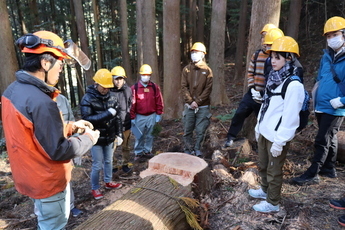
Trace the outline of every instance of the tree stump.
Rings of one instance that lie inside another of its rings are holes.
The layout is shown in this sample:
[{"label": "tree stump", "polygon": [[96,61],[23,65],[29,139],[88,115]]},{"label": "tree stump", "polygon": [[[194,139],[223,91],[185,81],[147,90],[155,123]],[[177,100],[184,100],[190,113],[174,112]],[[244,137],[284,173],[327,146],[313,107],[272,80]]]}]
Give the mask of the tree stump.
[{"label": "tree stump", "polygon": [[[193,193],[204,193],[210,191],[213,182],[211,173],[206,162],[201,158],[183,153],[162,153],[149,160],[149,168],[139,175],[144,178],[133,188],[129,191],[121,198],[98,213],[94,215],[75,229],[79,230],[90,229],[143,230],[186,230],[191,229],[191,225],[196,229],[202,229],[198,223],[188,204],[192,203],[197,204],[196,200],[191,199]],[[193,202],[185,202],[186,200]],[[193,182],[193,189],[191,185]]]},{"label": "tree stump", "polygon": [[156,156],[149,160],[148,165],[148,169],[141,172],[140,175],[143,178],[150,175],[159,174],[167,175],[182,185],[186,186],[194,182],[197,186],[193,189],[194,193],[201,194],[206,194],[210,192],[213,181],[208,164],[202,159],[198,157],[191,155],[183,153],[171,152],[163,153]]},{"label": "tree stump", "polygon": [[227,156],[228,160],[233,159],[232,161],[232,165],[234,165],[236,161],[240,158],[248,158],[252,151],[252,149],[248,139],[244,138],[242,139],[241,139],[234,141],[232,146],[226,148],[222,148],[222,150],[227,152]]}]

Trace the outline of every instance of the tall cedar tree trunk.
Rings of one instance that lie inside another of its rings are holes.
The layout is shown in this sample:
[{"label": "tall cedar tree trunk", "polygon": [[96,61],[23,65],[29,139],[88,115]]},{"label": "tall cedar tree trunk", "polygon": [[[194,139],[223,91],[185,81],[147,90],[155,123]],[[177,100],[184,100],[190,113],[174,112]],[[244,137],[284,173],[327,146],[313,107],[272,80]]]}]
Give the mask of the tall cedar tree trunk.
[{"label": "tall cedar tree trunk", "polygon": [[189,20],[190,36],[191,36],[190,39],[191,39],[190,43],[193,43],[197,42],[196,33],[196,20],[197,16],[196,5],[196,1],[198,0],[189,0],[189,11],[190,15],[189,16]]},{"label": "tall cedar tree trunk", "polygon": [[121,37],[121,48],[122,54],[123,66],[126,71],[127,76],[129,83],[133,83],[132,78],[132,71],[130,61],[128,43],[128,32],[127,13],[127,5],[126,0],[121,0],[119,1],[120,15]]},{"label": "tall cedar tree trunk", "polygon": [[[252,4],[251,17],[250,27],[249,34],[249,41],[247,55],[247,62],[246,69],[248,69],[249,63],[252,55],[255,51],[261,47],[261,36],[260,34],[261,30],[265,24],[270,23],[274,24],[278,26],[279,22],[281,6],[281,0],[269,0],[263,1],[257,0],[253,0]],[[256,124],[256,119],[253,114],[247,118],[242,130],[244,136],[251,140],[255,139],[254,138],[254,128]],[[247,79],[245,76],[244,81],[244,89],[243,94],[245,94],[248,88],[247,83]]]},{"label": "tall cedar tree trunk", "polygon": [[[86,34],[86,30],[85,19],[83,11],[82,0],[73,0],[75,13],[75,18],[77,26],[79,38],[80,40],[80,45],[83,52],[91,59],[91,54],[89,50],[89,45],[88,38]],[[89,85],[93,84],[93,80],[92,78],[94,74],[93,70],[92,69],[92,64],[90,68],[88,71],[85,71],[86,78],[85,80],[87,85]],[[78,81],[79,87],[77,87],[83,91],[84,91],[85,87],[82,82],[84,81]],[[80,95],[83,96],[83,94]]]},{"label": "tall cedar tree trunk", "polygon": [[[139,72],[140,67],[144,64],[144,58],[143,53],[144,49],[143,44],[143,8],[144,0],[137,0],[136,3],[136,21],[137,39],[137,52],[138,72]],[[134,78],[135,82],[140,74],[137,73]]]},{"label": "tall cedar tree trunk", "polygon": [[293,37],[297,42],[298,38],[299,26],[300,20],[300,16],[302,5],[302,0],[291,0],[290,2],[290,6],[289,13],[288,22],[287,26],[286,35]]},{"label": "tall cedar tree trunk", "polygon": [[24,34],[28,33],[25,22],[23,19],[23,13],[21,7],[20,0],[16,0],[16,5],[18,12],[18,20],[20,24],[21,22],[20,30],[21,28],[21,33]]},{"label": "tall cedar tree trunk", "polygon": [[[0,53],[5,54],[6,58],[0,58],[0,66],[5,67],[1,69],[0,74],[0,94],[1,96],[9,84],[15,81],[15,73],[18,69],[18,63],[17,63],[15,51],[13,43],[14,39],[12,33],[12,29],[10,24],[8,11],[7,8],[6,1],[0,1],[0,42],[1,40]],[[1,104],[0,106],[0,120],[1,118]],[[0,104],[1,102],[1,97],[0,98]]]},{"label": "tall cedar tree trunk", "polygon": [[180,18],[180,14],[179,1],[163,0],[163,24],[164,56],[163,60],[164,64],[163,68],[164,70],[164,100],[165,106],[164,117],[168,119],[172,119],[179,118],[182,110],[182,101],[180,97],[181,93],[180,92],[181,88],[180,84],[181,80],[180,56],[180,24],[179,26]]},{"label": "tall cedar tree trunk", "polygon": [[[72,108],[76,106],[76,96],[73,84],[72,83],[72,68],[68,68],[68,79],[70,94],[70,99]],[[71,19],[71,24],[70,28],[71,34],[71,39],[74,41],[78,41],[78,35],[76,21],[74,17],[72,21]],[[71,15],[75,15],[75,11],[73,3],[73,0],[70,0],[70,13]]]},{"label": "tall cedar tree trunk", "polygon": [[236,45],[235,69],[235,76],[234,80],[242,79],[243,77],[243,67],[244,58],[243,58],[245,46],[245,39],[247,15],[247,7],[248,1],[246,0],[241,0],[239,24],[237,40]]},{"label": "tall cedar tree trunk", "polygon": [[38,25],[40,24],[38,15],[37,0],[29,0],[29,5],[31,16],[31,20],[29,21],[33,21],[32,22],[30,30],[33,30],[34,26],[32,25]]},{"label": "tall cedar tree trunk", "polygon": [[229,99],[226,94],[224,75],[224,60],[225,28],[226,23],[225,22],[227,5],[226,1],[220,0],[212,0],[212,13],[210,39],[210,49],[209,54],[210,62],[210,66],[213,72],[213,84],[211,96],[211,105],[220,105],[229,104]]},{"label": "tall cedar tree trunk", "polygon": [[94,35],[96,39],[95,41],[97,56],[97,70],[98,70],[103,67],[102,54],[100,41],[99,24],[99,15],[100,17],[99,10],[99,6],[97,2],[97,0],[92,0],[93,11],[94,17]]},{"label": "tall cedar tree trunk", "polygon": [[197,36],[196,41],[204,43],[204,23],[205,19],[204,10],[204,0],[198,0],[198,4],[197,19],[196,38]]},{"label": "tall cedar tree trunk", "polygon": [[144,64],[148,64],[151,66],[152,70],[151,80],[156,83],[160,85],[160,81],[158,67],[158,62],[156,44],[156,28],[155,5],[155,0],[143,0],[142,23],[142,31],[143,51],[142,49],[143,55],[143,60]]},{"label": "tall cedar tree trunk", "polygon": [[182,11],[181,14],[181,28],[182,36],[181,34],[182,43],[180,49],[181,53],[183,54],[182,57],[182,66],[186,65],[189,61],[189,55],[184,55],[189,53],[189,43],[188,39],[187,20],[187,9],[186,0],[181,0]]}]

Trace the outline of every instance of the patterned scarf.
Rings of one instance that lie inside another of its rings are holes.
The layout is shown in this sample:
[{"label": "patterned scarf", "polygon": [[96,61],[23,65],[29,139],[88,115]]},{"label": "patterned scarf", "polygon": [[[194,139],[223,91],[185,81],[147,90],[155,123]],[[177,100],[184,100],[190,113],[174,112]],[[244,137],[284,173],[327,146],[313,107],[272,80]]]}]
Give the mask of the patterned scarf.
[{"label": "patterned scarf", "polygon": [[272,90],[276,89],[279,85],[283,83],[285,79],[291,76],[296,75],[297,75],[297,67],[293,65],[293,62],[289,61],[287,61],[283,67],[280,70],[276,71],[272,69],[269,74],[265,90],[265,93],[263,97],[263,102],[261,110],[261,115],[259,120],[259,124],[262,121],[265,114],[268,108],[272,94]]}]

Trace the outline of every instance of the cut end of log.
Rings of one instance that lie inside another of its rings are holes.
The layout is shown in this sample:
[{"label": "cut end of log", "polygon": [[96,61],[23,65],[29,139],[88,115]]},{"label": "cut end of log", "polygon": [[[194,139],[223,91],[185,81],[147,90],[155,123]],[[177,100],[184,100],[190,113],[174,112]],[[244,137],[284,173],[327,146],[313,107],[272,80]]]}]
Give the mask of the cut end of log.
[{"label": "cut end of log", "polygon": [[177,181],[179,183],[184,186],[186,186],[192,183],[195,175],[205,169],[208,165],[204,160],[198,157],[191,155],[183,153],[173,152],[168,152],[166,153],[162,153],[150,159],[148,163],[148,168],[140,173],[140,177],[144,178],[145,177],[156,174],[161,174],[166,175]]}]

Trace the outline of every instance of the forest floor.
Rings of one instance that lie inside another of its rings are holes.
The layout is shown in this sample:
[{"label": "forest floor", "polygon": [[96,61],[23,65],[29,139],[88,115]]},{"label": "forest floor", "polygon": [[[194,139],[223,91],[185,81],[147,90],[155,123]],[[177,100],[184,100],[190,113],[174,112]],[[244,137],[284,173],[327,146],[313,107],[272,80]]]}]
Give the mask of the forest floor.
[{"label": "forest floor", "polygon": [[[284,168],[284,182],[282,188],[281,210],[275,214],[263,214],[255,212],[251,207],[259,201],[249,197],[247,190],[253,186],[238,179],[244,174],[248,167],[244,167],[248,162],[252,162],[251,170],[256,171],[257,156],[254,143],[252,152],[247,159],[238,159],[233,163],[231,173],[236,180],[230,184],[218,180],[214,185],[212,191],[208,196],[201,199],[204,208],[202,222],[204,229],[219,230],[228,229],[241,230],[263,229],[267,230],[280,229],[322,230],[327,229],[342,229],[337,222],[337,217],[344,214],[344,212],[330,208],[328,204],[329,199],[344,197],[345,185],[345,171],[342,164],[337,165],[338,178],[330,179],[322,176],[319,184],[306,186],[298,186],[290,183],[291,178],[304,172],[309,165],[313,152],[313,142],[317,128],[315,117],[311,115],[309,125],[292,141]],[[104,198],[100,200],[95,200],[90,193],[91,156],[88,152],[83,158],[83,163],[81,167],[75,167],[72,173],[72,185],[75,195],[75,205],[84,212],[81,216],[76,218],[71,216],[66,229],[73,229],[90,217],[115,201],[141,180],[138,174],[147,167],[147,163],[133,165],[133,175],[126,177],[121,175],[121,171],[114,175],[114,180],[125,185],[119,190],[109,190],[101,189],[104,194]],[[0,229],[36,229],[36,218],[33,211],[33,203],[29,198],[18,193],[14,187],[6,151],[0,153]],[[243,90],[243,78],[236,85],[228,79],[226,80],[227,92],[231,102],[229,106],[212,107],[212,114],[211,125],[217,127],[218,149],[224,142],[231,118],[241,99]],[[161,124],[162,129],[157,136],[154,143],[154,153],[169,152],[173,151],[178,152],[183,151],[183,143],[182,139],[183,131],[181,120],[163,120]],[[205,148],[206,161],[211,162],[210,157],[215,149],[210,148],[206,137]],[[305,86],[310,92],[313,80],[305,78]],[[231,76],[233,72],[233,65],[227,65],[227,76]],[[119,154],[120,150],[117,150],[115,154]]]}]

